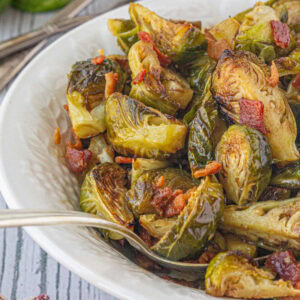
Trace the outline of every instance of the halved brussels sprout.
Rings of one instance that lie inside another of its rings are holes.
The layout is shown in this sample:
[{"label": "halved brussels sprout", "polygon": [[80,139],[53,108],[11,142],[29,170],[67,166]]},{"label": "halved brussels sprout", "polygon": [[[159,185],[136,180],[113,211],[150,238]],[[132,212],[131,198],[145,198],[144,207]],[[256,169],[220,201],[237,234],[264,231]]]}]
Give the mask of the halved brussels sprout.
[{"label": "halved brussels sprout", "polygon": [[150,34],[159,50],[170,57],[175,63],[183,63],[192,60],[206,45],[205,37],[199,28],[187,23],[175,23],[160,17],[156,14],[138,3],[130,3],[129,8],[129,12],[131,19],[139,29],[139,31],[144,31]]},{"label": "halved brussels sprout", "polygon": [[273,87],[268,84],[266,80],[270,77],[268,67],[252,53],[241,51],[234,53],[227,50],[218,62],[217,66],[212,76],[212,92],[214,97],[220,105],[222,112],[236,123],[240,123],[240,100],[243,99],[260,101],[263,105],[263,119],[266,130],[266,137],[271,149],[272,155],[275,162],[285,163],[295,161],[299,159],[299,153],[295,145],[295,141],[297,134],[297,129],[295,119],[291,110],[283,93],[278,86]]},{"label": "halved brussels sprout", "polygon": [[293,189],[300,189],[300,164],[298,163],[296,164],[290,165],[283,168],[278,168],[273,174],[270,184],[276,186],[284,188]]},{"label": "halved brussels sprout", "polygon": [[291,34],[290,35],[290,40],[291,40],[287,49],[283,49],[277,46],[274,41],[272,30],[271,26],[270,21],[280,21],[279,17],[274,9],[268,6],[264,5],[258,5],[245,15],[240,27],[239,32],[236,38],[236,49],[241,50],[246,50],[254,53],[258,56],[262,57],[266,62],[270,62],[277,57],[282,55],[287,54],[294,48],[295,44]]},{"label": "halved brussels sprout", "polygon": [[118,44],[122,50],[126,53],[128,53],[131,46],[139,40],[137,34],[139,30],[138,29],[134,23],[130,20],[122,19],[108,19],[107,25],[110,32],[111,32],[113,36],[117,37],[117,40]]},{"label": "halved brussels sprout", "polygon": [[124,155],[130,155],[148,158],[159,158],[166,159],[171,153],[175,153],[184,146],[187,130],[186,126],[173,117],[167,116],[156,110],[146,106],[142,103],[129,97],[118,93],[113,93],[106,101],[106,116],[107,136],[109,141],[113,146],[116,151]]},{"label": "halved brussels sprout", "polygon": [[173,115],[180,109],[185,109],[192,98],[193,92],[186,80],[177,73],[169,69],[162,67],[158,58],[157,54],[153,49],[152,44],[143,41],[139,41],[132,46],[128,54],[129,64],[132,74],[132,79],[134,79],[141,71],[146,70],[145,76],[141,82],[133,83],[130,96],[143,102],[144,104],[160,110],[161,112]]},{"label": "halved brussels sprout", "polygon": [[173,226],[175,225],[177,218],[178,217],[165,218],[161,218],[159,217],[155,214],[144,214],[146,215],[141,215],[139,218],[139,222],[142,227],[153,237],[159,239],[163,237],[166,233],[170,231]]},{"label": "halved brussels sprout", "polygon": [[161,169],[168,168],[171,164],[171,162],[167,161],[162,161],[151,159],[138,158],[134,159],[132,163],[131,178],[131,186],[133,186],[136,182],[139,177],[146,171]]},{"label": "halved brussels sprout", "polygon": [[205,289],[208,294],[219,297],[226,296],[236,298],[268,298],[294,296],[300,296],[300,289],[295,289],[290,281],[276,280],[274,273],[265,269],[261,269],[251,264],[247,258],[230,252],[219,253],[209,264],[205,276]]},{"label": "halved brussels sprout", "polygon": [[[81,187],[80,202],[81,209],[85,212],[100,215],[108,220],[122,225],[131,228],[134,221],[133,215],[128,208],[125,196],[127,191],[126,187],[126,171],[116,164],[107,163],[95,166],[87,175]],[[107,235],[112,239],[118,240],[123,238],[121,235],[110,231]]]},{"label": "halved brussels sprout", "polygon": [[67,99],[69,114],[75,134],[80,138],[86,138],[94,136],[105,130],[105,105],[104,101],[105,81],[105,74],[112,71],[118,75],[117,91],[121,91],[124,86],[126,75],[119,64],[115,61],[110,59],[106,59],[99,65],[95,65],[90,60],[78,62],[74,64],[69,75],[69,81],[67,89]]},{"label": "halved brussels sprout", "polygon": [[272,171],[271,164],[272,159],[271,156],[270,148],[263,135],[256,130],[245,126],[237,125],[232,125],[223,135],[216,149],[216,158],[218,162],[222,164],[222,169],[219,174],[219,178],[222,183],[226,193],[227,199],[234,202],[240,206],[249,202],[256,202],[269,183]]},{"label": "halved brussels sprout", "polygon": [[300,74],[300,47],[298,47],[289,54],[289,56],[283,57],[281,57],[277,59],[275,59],[275,63],[279,74],[279,76],[293,75]]},{"label": "halved brussels sprout", "polygon": [[208,241],[212,239],[215,233],[218,224],[223,212],[224,204],[224,197],[222,187],[214,177],[206,177],[201,183],[196,190],[192,192],[184,209],[177,218],[176,222],[172,227],[152,248],[157,253],[171,260],[179,260],[188,257],[192,257],[197,254],[199,254]]},{"label": "halved brussels sprout", "polygon": [[224,232],[231,233],[250,241],[254,243],[258,246],[270,250],[274,250],[287,249],[291,250],[296,254],[300,254],[300,198],[292,198],[292,199],[277,201],[266,201],[254,203],[246,207],[242,207],[233,205],[225,207],[222,222],[218,229]]},{"label": "halved brussels sprout", "polygon": [[212,138],[215,126],[215,122],[218,114],[217,106],[209,90],[203,99],[201,104],[197,111],[196,115],[191,124],[190,128],[188,144],[188,157],[191,170],[193,174],[199,169],[204,169],[209,162],[214,160],[213,146],[213,142]]},{"label": "halved brussels sprout", "polygon": [[238,251],[243,253],[247,256],[253,258],[256,256],[257,252],[257,246],[248,242],[244,241],[238,237],[234,235],[230,234],[226,234],[224,235],[226,246],[226,250],[229,251]]},{"label": "halved brussels sprout", "polygon": [[183,193],[199,184],[199,181],[192,179],[190,175],[186,172],[182,170],[173,168],[163,168],[165,169],[152,170],[143,172],[137,179],[135,183],[131,187],[131,188],[127,193],[126,197],[128,201],[129,205],[135,216],[139,216],[143,214],[158,214],[151,202],[153,199],[155,192],[155,186],[159,179],[163,176],[164,180],[163,185],[159,188],[169,188],[173,191],[178,190],[182,190]]}]

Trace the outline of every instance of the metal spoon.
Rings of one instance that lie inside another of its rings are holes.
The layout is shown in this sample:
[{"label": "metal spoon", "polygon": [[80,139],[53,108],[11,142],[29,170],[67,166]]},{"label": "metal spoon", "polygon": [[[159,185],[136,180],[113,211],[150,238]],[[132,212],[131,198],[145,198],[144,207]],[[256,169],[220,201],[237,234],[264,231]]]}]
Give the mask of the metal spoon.
[{"label": "metal spoon", "polygon": [[[169,260],[160,256],[151,250],[138,235],[121,225],[109,221],[100,216],[76,211],[48,211],[26,210],[11,210],[0,210],[0,228],[31,226],[67,225],[72,225],[93,227],[110,230],[120,234],[125,237],[132,246],[152,260],[165,267],[171,269],[175,269],[185,271],[199,272],[204,274],[208,264],[202,264],[178,262]],[[256,260],[264,259],[266,257],[262,257]]]}]

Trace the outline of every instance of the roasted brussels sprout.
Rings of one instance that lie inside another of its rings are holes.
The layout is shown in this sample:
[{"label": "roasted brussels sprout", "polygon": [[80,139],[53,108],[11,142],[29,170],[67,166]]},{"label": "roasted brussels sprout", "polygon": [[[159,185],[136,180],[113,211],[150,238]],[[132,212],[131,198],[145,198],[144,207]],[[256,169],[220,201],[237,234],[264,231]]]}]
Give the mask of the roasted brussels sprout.
[{"label": "roasted brussels sprout", "polygon": [[[116,164],[107,163],[95,166],[87,175],[81,187],[80,202],[81,209],[85,212],[100,215],[108,220],[125,226],[131,228],[134,220],[133,216],[127,206],[126,198],[125,197],[127,190],[125,186],[126,184],[126,171]],[[122,239],[123,237],[117,233],[109,232],[108,236],[112,239]]]},{"label": "roasted brussels sprout", "polygon": [[298,47],[289,54],[288,56],[275,59],[275,63],[279,74],[279,76],[283,76],[290,75],[300,74],[300,47]]},{"label": "roasted brussels sprout", "polygon": [[274,201],[273,200],[254,203],[246,207],[235,206],[235,205],[225,207],[222,222],[218,228],[223,232],[231,233],[250,241],[254,243],[258,246],[270,250],[290,249],[296,254],[300,254],[300,235],[299,231],[300,225],[300,198],[293,198],[288,200]]},{"label": "roasted brussels sprout", "polygon": [[286,11],[287,13],[287,23],[290,27],[290,28],[294,29],[294,26],[300,24],[300,2],[297,0],[278,0],[277,2],[276,0],[272,6],[277,13],[277,14],[282,15],[282,12]]},{"label": "roasted brussels sprout", "polygon": [[131,187],[126,196],[130,207],[133,212],[137,217],[143,214],[159,214],[155,208],[151,203],[155,194],[156,190],[156,184],[163,175],[164,182],[161,188],[169,188],[173,191],[178,190],[182,190],[184,194],[188,190],[197,186],[200,183],[196,180],[192,179],[190,175],[186,172],[182,170],[173,168],[163,168],[165,169],[152,170],[143,172],[137,179],[135,183]]},{"label": "roasted brussels sprout", "polygon": [[146,106],[142,103],[129,97],[118,93],[114,93],[106,100],[106,116],[107,136],[109,141],[113,146],[116,151],[124,155],[130,155],[148,158],[167,158],[171,153],[175,153],[184,146],[187,130],[186,126],[173,117],[163,115],[161,112]]},{"label": "roasted brussels sprout", "polygon": [[[299,91],[292,86],[292,84],[289,84],[289,89],[288,87],[287,95],[291,97],[289,100],[290,101],[289,104],[293,113],[295,117],[297,128],[297,133],[296,144],[299,149],[300,143],[300,104],[297,100],[298,94],[300,97],[300,91]],[[293,91],[291,90],[294,89]],[[290,95],[289,93],[290,91]]]},{"label": "roasted brussels sprout", "polygon": [[253,258],[254,257],[256,256],[257,252],[257,246],[248,242],[244,241],[236,236],[231,234],[226,234],[224,235],[226,247],[227,252],[228,251],[238,251],[243,253],[249,257]]},{"label": "roasted brussels sprout", "polygon": [[109,31],[111,32],[113,36],[117,37],[117,40],[118,44],[122,50],[126,53],[128,53],[131,46],[139,40],[137,35],[138,31],[138,27],[130,20],[122,19],[109,19],[107,23]]},{"label": "roasted brussels sprout", "polygon": [[155,51],[154,51],[151,43],[141,41],[134,44],[131,48],[128,55],[129,65],[132,72],[132,79],[136,78],[141,71],[146,70],[143,80],[132,84],[132,88],[130,92],[130,96],[141,101],[146,105],[150,106],[159,110],[164,113],[172,115],[176,114],[177,110],[181,109],[185,109],[192,98],[193,94],[193,91],[183,77],[182,77],[177,73],[169,69],[162,67]]},{"label": "roasted brussels sprout", "polygon": [[276,200],[282,200],[289,199],[291,196],[291,190],[284,188],[277,187],[269,185],[266,189],[265,189],[260,198],[259,201]]},{"label": "roasted brussels sprout", "polygon": [[252,10],[246,14],[242,22],[240,27],[239,32],[236,38],[236,50],[246,50],[252,52],[261,57],[267,62],[270,62],[277,57],[282,55],[287,54],[295,47],[295,44],[291,34],[290,35],[290,41],[289,45],[287,49],[283,49],[277,46],[274,40],[271,26],[270,21],[279,21],[279,18],[274,9],[268,6],[264,5],[258,5]]},{"label": "roasted brussels sprout", "polygon": [[265,128],[265,134],[271,149],[273,159],[277,162],[285,163],[299,160],[299,153],[295,145],[295,141],[297,134],[296,122],[292,112],[283,93],[278,86],[273,87],[266,83],[269,76],[269,70],[267,66],[259,60],[256,56],[249,52],[239,51],[235,53],[226,50],[221,58],[218,62],[217,66],[212,75],[212,92],[214,97],[220,105],[221,110],[224,114],[235,122],[239,123],[247,118],[251,121],[251,119],[257,116],[248,116],[245,111],[243,115],[240,114],[240,103],[243,98],[250,102],[254,100],[262,105],[262,115],[258,114],[259,121],[263,121]]},{"label": "roasted brussels sprout", "polygon": [[105,139],[103,135],[101,134],[99,135],[91,138],[90,140],[90,144],[88,148],[92,153],[92,160],[90,163],[90,165],[94,166],[95,164],[100,162],[102,164],[106,162],[113,163],[114,161],[114,152],[111,146],[107,144]]},{"label": "roasted brussels sprout", "polygon": [[284,188],[293,189],[300,189],[300,163],[290,165],[283,168],[278,168],[273,174],[270,184],[276,186]]},{"label": "roasted brussels sprout", "polygon": [[292,296],[300,296],[300,289],[295,289],[290,281],[276,280],[274,273],[265,269],[260,269],[250,263],[248,259],[240,255],[230,252],[224,252],[219,254],[209,263],[205,278],[205,289],[208,294],[219,297],[226,296],[236,298],[268,298]]},{"label": "roasted brussels sprout", "polygon": [[208,241],[212,239],[215,233],[216,228],[222,215],[224,204],[224,199],[222,187],[216,180],[214,177],[206,177],[201,183],[196,190],[192,192],[184,209],[177,218],[176,222],[172,227],[152,248],[156,252],[161,255],[172,260],[179,260],[188,257],[192,257],[197,254],[199,254]]},{"label": "roasted brussels sprout", "polygon": [[218,162],[222,164],[222,169],[219,174],[219,178],[222,183],[226,193],[227,199],[234,202],[240,206],[249,202],[256,202],[270,181],[272,169],[271,168],[271,154],[269,146],[262,134],[256,130],[245,126],[237,125],[232,125],[223,135],[216,149],[216,158]]},{"label": "roasted brussels sprout", "polygon": [[112,71],[118,75],[117,91],[122,91],[125,82],[126,76],[119,64],[115,61],[110,59],[105,59],[102,64],[98,65],[93,64],[90,60],[75,63],[69,75],[69,81],[67,89],[67,99],[69,114],[75,134],[80,138],[86,138],[97,135],[101,132],[105,131],[105,105],[104,101],[105,79],[105,74]]},{"label": "roasted brussels sprout", "polygon": [[206,45],[205,37],[199,28],[187,23],[175,23],[162,18],[140,4],[136,3],[130,3],[129,12],[131,19],[139,29],[139,31],[144,31],[150,34],[156,45],[161,52],[169,56],[175,63],[183,63],[192,60]]},{"label": "roasted brussels sprout", "polygon": [[209,162],[214,160],[213,146],[213,142],[212,137],[215,126],[215,121],[218,114],[217,107],[216,103],[212,97],[212,96],[209,90],[203,99],[201,104],[197,111],[196,115],[192,122],[190,126],[189,138],[188,143],[188,157],[191,170],[193,174],[199,169],[204,169]]}]

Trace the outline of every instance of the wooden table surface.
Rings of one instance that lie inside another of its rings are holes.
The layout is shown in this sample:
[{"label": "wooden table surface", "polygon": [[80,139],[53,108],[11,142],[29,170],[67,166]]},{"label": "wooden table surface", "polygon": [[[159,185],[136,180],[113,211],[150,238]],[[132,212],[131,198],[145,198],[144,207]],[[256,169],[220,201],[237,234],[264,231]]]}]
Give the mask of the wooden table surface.
[{"label": "wooden table surface", "polygon": [[[58,299],[65,300],[112,300],[116,299],[83,280],[68,270],[58,263],[38,246],[23,229],[0,229],[0,294],[9,300],[21,300],[42,294],[48,294],[51,300]],[[8,38],[31,30],[40,26],[54,14],[52,13],[34,14],[21,12],[13,9],[9,9],[0,15],[0,40],[4,40]],[[101,13],[128,2],[127,0],[94,0],[92,4],[85,9],[82,14],[88,14]],[[4,200],[0,192],[0,209],[7,208]],[[4,97],[8,87],[0,95],[0,104]]]}]

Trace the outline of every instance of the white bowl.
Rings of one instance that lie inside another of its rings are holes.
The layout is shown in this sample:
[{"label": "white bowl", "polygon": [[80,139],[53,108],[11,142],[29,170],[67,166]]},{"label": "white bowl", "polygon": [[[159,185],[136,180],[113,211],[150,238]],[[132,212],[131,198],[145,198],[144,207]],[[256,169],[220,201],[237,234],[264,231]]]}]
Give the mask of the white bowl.
[{"label": "white bowl", "polygon": [[[94,56],[98,48],[103,48],[107,54],[121,53],[115,41],[107,29],[106,23],[108,18],[128,18],[128,5],[109,12],[85,24],[65,35],[43,51],[28,65],[9,90],[1,106],[0,117],[0,184],[1,190],[10,208],[30,208],[52,210],[79,209],[79,187],[75,178],[66,167],[63,156],[65,142],[69,137],[70,132],[68,118],[63,109],[67,79],[66,75],[74,62]],[[29,228],[28,232],[39,245],[59,262],[83,278],[101,289],[122,299],[204,299],[211,298],[202,291],[184,287],[163,280],[151,273],[140,268],[105,243],[91,230],[85,228],[64,226],[53,228]],[[212,25],[253,5],[255,0],[148,0],[142,4],[165,17],[176,19],[201,20],[205,26]],[[60,127],[63,143],[59,146],[53,145],[53,134],[56,127]]]}]

